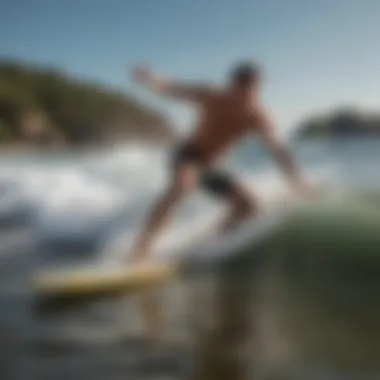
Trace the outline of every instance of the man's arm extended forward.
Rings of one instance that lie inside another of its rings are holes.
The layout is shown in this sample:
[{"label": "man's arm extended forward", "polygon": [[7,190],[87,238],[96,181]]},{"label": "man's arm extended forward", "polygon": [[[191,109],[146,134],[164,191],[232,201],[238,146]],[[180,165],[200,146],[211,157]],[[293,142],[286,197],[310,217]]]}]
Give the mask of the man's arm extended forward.
[{"label": "man's arm extended forward", "polygon": [[145,67],[138,66],[132,70],[132,75],[135,81],[156,93],[181,100],[197,102],[203,102],[206,98],[209,92],[206,86],[186,85],[160,76],[152,72],[152,71]]},{"label": "man's arm extended forward", "polygon": [[256,123],[263,138],[275,159],[293,186],[295,186],[297,189],[304,188],[304,183],[301,174],[292,157],[290,153],[287,149],[282,141],[278,137],[276,133],[273,125],[269,117],[265,111],[258,111],[255,117]]}]

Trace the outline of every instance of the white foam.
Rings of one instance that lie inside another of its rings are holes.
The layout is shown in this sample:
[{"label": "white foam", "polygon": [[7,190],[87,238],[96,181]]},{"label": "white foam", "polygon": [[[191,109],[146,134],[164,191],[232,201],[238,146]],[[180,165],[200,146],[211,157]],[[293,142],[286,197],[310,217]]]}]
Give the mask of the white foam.
[{"label": "white foam", "polygon": [[[145,148],[134,146],[122,147],[99,154],[82,155],[73,162],[51,163],[45,154],[40,163],[26,166],[4,164],[0,171],[0,182],[11,190],[4,192],[0,202],[0,213],[11,213],[22,207],[34,210],[34,220],[41,234],[54,237],[85,236],[101,226],[105,226],[122,212],[133,217],[132,210],[138,208],[141,215],[147,213],[149,206],[164,187],[167,180],[166,162],[168,158],[166,153],[157,149]],[[216,221],[223,211],[213,200],[197,195],[191,202],[190,209],[195,215],[188,215],[178,223],[173,223],[157,244],[157,255],[182,249],[203,233],[207,233],[209,226]],[[255,174],[242,173],[241,178],[251,190],[257,193],[262,202],[270,203],[282,191],[287,192],[286,183],[274,169],[265,169]],[[121,225],[119,231],[112,234],[103,243],[101,248],[104,255],[110,260],[125,255],[139,227],[135,222],[133,228],[126,229]],[[313,168],[311,177],[319,179],[331,176],[332,168]]]}]

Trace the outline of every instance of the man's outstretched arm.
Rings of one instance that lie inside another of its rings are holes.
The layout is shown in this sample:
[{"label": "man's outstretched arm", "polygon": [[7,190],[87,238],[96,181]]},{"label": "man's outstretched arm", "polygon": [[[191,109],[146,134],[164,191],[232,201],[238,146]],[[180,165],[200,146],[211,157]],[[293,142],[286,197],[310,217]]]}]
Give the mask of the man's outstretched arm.
[{"label": "man's outstretched arm", "polygon": [[271,120],[266,112],[262,110],[258,112],[255,117],[256,123],[263,139],[270,150],[274,158],[293,186],[294,186],[298,189],[306,187],[299,169],[285,145],[276,134],[275,129]]},{"label": "man's outstretched arm", "polygon": [[148,88],[152,91],[161,95],[183,100],[197,102],[203,102],[209,93],[208,87],[204,86],[189,85],[165,78],[153,72],[147,68],[139,66],[133,69],[132,74],[135,81]]}]

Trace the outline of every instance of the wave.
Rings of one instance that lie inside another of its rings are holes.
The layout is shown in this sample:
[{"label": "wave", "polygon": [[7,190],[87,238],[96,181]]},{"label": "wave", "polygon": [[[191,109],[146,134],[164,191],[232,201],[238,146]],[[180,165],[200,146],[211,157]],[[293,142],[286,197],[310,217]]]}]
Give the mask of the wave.
[{"label": "wave", "polygon": [[[110,261],[125,254],[151,205],[159,194],[164,189],[168,179],[167,164],[169,153],[158,148],[146,148],[137,145],[125,146],[97,154],[93,153],[77,157],[75,161],[62,157],[58,160],[45,154],[31,165],[26,162],[7,162],[0,165],[0,220],[6,221],[12,219],[31,225],[41,243],[86,242],[102,257],[108,257]],[[185,202],[180,211],[175,215],[172,225],[159,241],[157,249],[162,252],[178,249],[192,236],[199,234],[223,212],[223,206],[198,191]],[[238,172],[240,179],[263,200],[269,201],[286,184],[274,168],[266,162],[262,166]],[[308,173],[313,178],[331,177],[334,169],[331,165],[324,167],[310,167]],[[233,170],[239,170],[238,161]]]}]

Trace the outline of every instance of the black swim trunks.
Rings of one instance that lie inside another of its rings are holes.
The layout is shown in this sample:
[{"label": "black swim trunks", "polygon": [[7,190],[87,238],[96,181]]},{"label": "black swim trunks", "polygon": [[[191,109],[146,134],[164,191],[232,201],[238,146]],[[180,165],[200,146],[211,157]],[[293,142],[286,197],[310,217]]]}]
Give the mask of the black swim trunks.
[{"label": "black swim trunks", "polygon": [[188,144],[186,144],[179,147],[174,154],[173,163],[173,170],[177,171],[182,164],[191,164],[196,166],[200,172],[200,187],[213,195],[223,197],[227,197],[232,193],[236,186],[235,182],[231,175],[223,171],[213,168],[204,158],[203,154],[196,148]]}]

